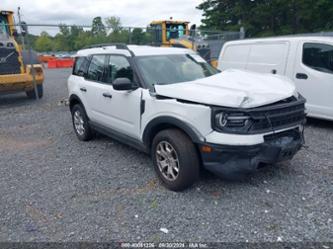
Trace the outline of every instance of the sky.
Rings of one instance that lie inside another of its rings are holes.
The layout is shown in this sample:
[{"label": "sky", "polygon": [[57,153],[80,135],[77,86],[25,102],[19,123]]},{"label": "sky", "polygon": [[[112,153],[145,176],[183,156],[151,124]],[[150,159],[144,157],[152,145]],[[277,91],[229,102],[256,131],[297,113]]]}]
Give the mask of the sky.
[{"label": "sky", "polygon": [[1,0],[1,10],[11,10],[17,13],[17,7],[21,6],[22,20],[28,23],[39,24],[59,24],[59,23],[83,25],[90,25],[93,18],[100,15],[103,19],[110,16],[116,16],[120,17],[123,26],[140,27],[146,27],[152,20],[159,19],[168,19],[171,17],[175,19],[187,20],[194,24],[199,25],[202,18],[202,11],[195,9],[203,0],[115,0]]}]

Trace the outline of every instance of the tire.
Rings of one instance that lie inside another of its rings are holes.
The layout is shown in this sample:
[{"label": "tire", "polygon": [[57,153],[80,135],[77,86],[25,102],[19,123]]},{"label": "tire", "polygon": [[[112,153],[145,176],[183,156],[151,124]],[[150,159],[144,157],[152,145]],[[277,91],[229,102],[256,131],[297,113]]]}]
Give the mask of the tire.
[{"label": "tire", "polygon": [[[33,89],[29,91],[26,91],[26,93],[27,97],[32,99],[36,99],[36,97],[35,90]],[[37,85],[37,87],[38,97],[41,98],[43,97],[43,85]]]},{"label": "tire", "polygon": [[88,141],[92,139],[93,137],[93,132],[89,124],[88,119],[88,118],[84,109],[81,104],[78,104],[74,105],[71,111],[72,117],[72,122],[75,133],[80,141]]},{"label": "tire", "polygon": [[[200,165],[198,155],[195,146],[188,136],[178,129],[168,129],[160,132],[154,137],[151,150],[151,153],[155,170],[163,185],[169,189],[175,191],[180,191],[192,186],[199,177]],[[167,150],[168,154],[164,154]],[[176,168],[178,168],[178,173],[176,169]],[[167,164],[170,166],[165,166]]]}]

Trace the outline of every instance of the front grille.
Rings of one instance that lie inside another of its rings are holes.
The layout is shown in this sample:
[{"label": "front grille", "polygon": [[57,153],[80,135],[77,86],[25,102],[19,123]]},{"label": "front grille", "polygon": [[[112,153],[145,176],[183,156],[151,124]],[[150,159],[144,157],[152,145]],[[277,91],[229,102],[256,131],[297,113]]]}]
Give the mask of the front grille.
[{"label": "front grille", "polygon": [[295,125],[301,124],[305,118],[305,101],[302,97],[298,100],[294,99],[294,100],[287,99],[286,101],[282,102],[275,103],[275,104],[259,108],[255,108],[249,111],[248,113],[252,120],[252,124],[249,130],[251,134],[261,132],[281,129]]},{"label": "front grille", "polygon": [[[212,107],[212,128],[219,132],[235,134],[258,134],[278,131],[286,128],[290,128],[304,123],[306,115],[305,114],[305,99],[301,96],[298,97],[300,98],[292,97],[264,106],[246,109],[238,108]],[[223,118],[225,118],[223,126],[217,123],[216,116],[221,113],[223,113]]]},{"label": "front grille", "polygon": [[19,55],[17,51],[13,48],[0,48],[0,75],[13,74],[20,74],[20,63],[18,59]]},{"label": "front grille", "polygon": [[281,138],[286,137],[291,137],[297,140],[301,139],[301,134],[299,130],[300,129],[291,129],[293,130],[288,130],[283,132],[275,133],[268,135],[264,136],[265,143],[266,142],[268,142],[275,141]]}]

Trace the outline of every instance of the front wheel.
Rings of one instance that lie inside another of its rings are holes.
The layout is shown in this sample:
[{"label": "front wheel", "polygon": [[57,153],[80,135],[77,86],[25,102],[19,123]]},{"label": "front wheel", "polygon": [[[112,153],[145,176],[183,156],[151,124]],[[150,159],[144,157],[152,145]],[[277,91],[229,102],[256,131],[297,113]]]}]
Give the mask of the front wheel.
[{"label": "front wheel", "polygon": [[181,191],[191,186],[199,177],[199,161],[197,152],[195,146],[188,136],[181,131],[176,129],[167,129],[169,130],[164,130],[158,133],[153,140],[151,152],[155,170],[161,181],[168,189],[175,191]]}]

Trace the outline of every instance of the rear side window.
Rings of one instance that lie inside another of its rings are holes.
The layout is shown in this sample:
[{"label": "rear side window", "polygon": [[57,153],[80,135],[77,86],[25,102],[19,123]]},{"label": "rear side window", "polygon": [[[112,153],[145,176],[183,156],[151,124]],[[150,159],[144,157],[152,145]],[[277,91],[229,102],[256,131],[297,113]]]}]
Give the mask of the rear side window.
[{"label": "rear side window", "polygon": [[325,44],[313,43],[305,43],[303,47],[303,64],[315,70],[322,72],[333,74],[333,46]]},{"label": "rear side window", "polygon": [[115,79],[120,78],[127,78],[133,81],[133,72],[130,65],[129,61],[123,56],[113,55],[111,55],[108,62],[107,67],[107,71],[106,82],[112,84]]},{"label": "rear side window", "polygon": [[104,55],[93,55],[89,66],[86,78],[90,80],[101,82],[106,81],[104,80],[105,64],[105,60],[106,56]]},{"label": "rear side window", "polygon": [[89,61],[87,57],[76,57],[73,69],[73,73],[71,74],[79,76],[84,76],[86,72],[88,67]]}]

